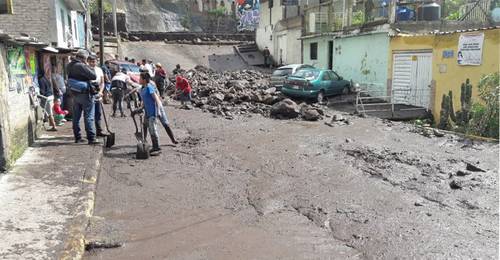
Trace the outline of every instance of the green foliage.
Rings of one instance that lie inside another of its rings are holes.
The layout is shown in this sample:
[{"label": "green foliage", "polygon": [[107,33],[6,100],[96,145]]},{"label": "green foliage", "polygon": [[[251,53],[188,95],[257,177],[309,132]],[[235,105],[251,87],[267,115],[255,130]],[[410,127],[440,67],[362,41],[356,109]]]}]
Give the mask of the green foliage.
[{"label": "green foliage", "polygon": [[493,73],[483,76],[480,81],[478,86],[479,96],[482,102],[478,102],[473,104],[470,117],[470,121],[467,128],[467,132],[471,134],[484,136],[486,137],[499,138],[499,110],[500,104],[499,100],[500,82],[500,72]]},{"label": "green foliage", "polygon": [[467,2],[464,0],[447,0],[443,8],[444,8],[444,16],[446,20],[458,20],[460,17],[460,7],[464,5]]},{"label": "green foliage", "polygon": [[365,17],[364,12],[360,10],[359,11],[353,12],[352,17],[352,25],[360,25],[364,23]]},{"label": "green foliage", "polygon": [[479,82],[478,87],[480,102],[472,102],[472,85],[468,79],[461,86],[461,94],[460,98],[461,104],[460,110],[454,113],[453,108],[453,95],[451,90],[447,95],[443,95],[442,99],[440,115],[440,121],[437,127],[443,129],[451,130],[484,137],[499,138],[499,110],[500,104],[499,100],[500,82],[499,72],[483,76]]},{"label": "green foliage", "polygon": [[[91,14],[98,15],[98,0],[90,0],[89,4],[90,12]],[[104,13],[108,13],[112,12],[112,4],[108,1],[110,0],[102,0],[103,2],[103,11]]]},{"label": "green foliage", "polygon": [[180,21],[181,25],[185,28],[189,30],[189,28],[190,30],[192,25],[191,22],[191,17],[188,15],[186,15],[182,17]]},{"label": "green foliage", "polygon": [[218,17],[222,17],[226,15],[226,8],[222,6],[220,7],[219,7],[215,9],[209,10],[208,13],[210,16]]}]

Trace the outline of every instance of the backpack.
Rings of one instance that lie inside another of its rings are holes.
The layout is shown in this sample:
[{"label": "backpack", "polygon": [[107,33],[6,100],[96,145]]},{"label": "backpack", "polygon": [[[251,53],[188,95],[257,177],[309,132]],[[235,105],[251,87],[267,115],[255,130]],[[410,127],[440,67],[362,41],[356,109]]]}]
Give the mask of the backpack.
[{"label": "backpack", "polygon": [[112,91],[114,89],[126,90],[127,88],[127,84],[124,82],[120,80],[113,80],[111,83],[111,87]]},{"label": "backpack", "polygon": [[76,92],[79,93],[85,93],[89,92],[89,83],[84,81],[79,81],[71,78],[69,79],[68,80],[68,85],[71,90]]}]

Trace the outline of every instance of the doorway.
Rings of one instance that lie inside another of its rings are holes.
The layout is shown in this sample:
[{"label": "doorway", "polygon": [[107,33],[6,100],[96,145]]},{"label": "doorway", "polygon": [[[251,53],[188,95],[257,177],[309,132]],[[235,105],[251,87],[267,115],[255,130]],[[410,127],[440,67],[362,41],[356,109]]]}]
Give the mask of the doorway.
[{"label": "doorway", "polygon": [[331,70],[333,69],[333,41],[329,41],[328,44],[328,69]]},{"label": "doorway", "polygon": [[393,72],[392,85],[394,102],[402,104],[406,104],[430,109],[430,105],[432,72],[432,51],[410,51],[406,52],[397,52],[393,53]]}]

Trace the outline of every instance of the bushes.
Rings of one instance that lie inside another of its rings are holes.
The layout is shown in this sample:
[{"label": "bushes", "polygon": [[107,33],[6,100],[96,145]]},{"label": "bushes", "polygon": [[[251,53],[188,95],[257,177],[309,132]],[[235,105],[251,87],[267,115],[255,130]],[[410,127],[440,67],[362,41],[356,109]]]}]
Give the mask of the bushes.
[{"label": "bushes", "polygon": [[481,100],[481,102],[474,103],[472,107],[470,120],[467,126],[466,132],[471,134],[495,138],[499,139],[499,108],[500,104],[499,100],[500,82],[500,73],[496,72],[482,77],[478,85],[479,96]]},{"label": "bushes", "polygon": [[440,120],[438,128],[456,131],[479,136],[495,138],[499,139],[499,91],[500,89],[499,72],[483,76],[480,80],[478,85],[479,99],[479,103],[472,100],[472,86],[469,79],[461,85],[460,110],[455,113],[453,107],[453,94],[451,90],[447,95],[443,95],[440,114]]}]

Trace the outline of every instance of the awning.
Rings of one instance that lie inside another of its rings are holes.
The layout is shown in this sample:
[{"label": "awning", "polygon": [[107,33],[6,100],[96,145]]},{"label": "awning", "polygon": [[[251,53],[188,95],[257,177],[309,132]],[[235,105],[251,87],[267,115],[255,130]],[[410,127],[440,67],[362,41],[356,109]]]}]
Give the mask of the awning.
[{"label": "awning", "polygon": [[60,52],[56,49],[52,47],[44,47],[46,48],[42,48],[41,50],[47,52],[54,53],[58,53]]}]

